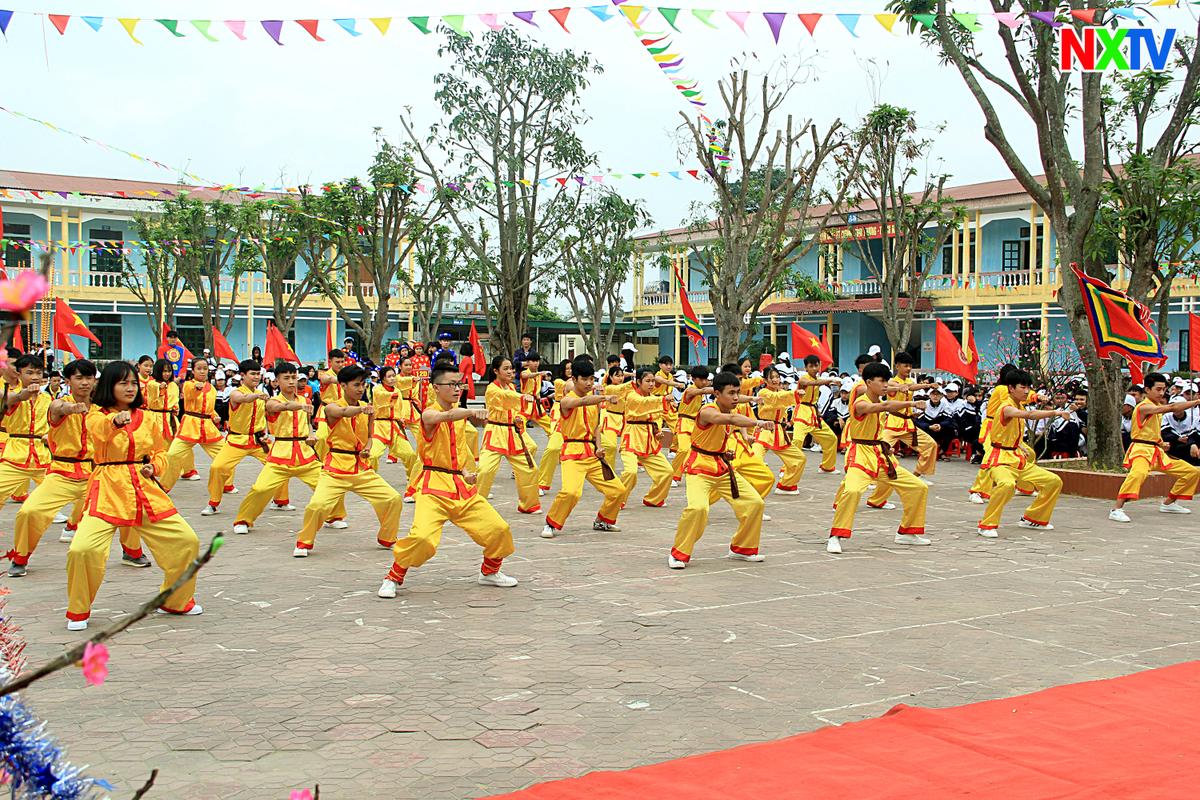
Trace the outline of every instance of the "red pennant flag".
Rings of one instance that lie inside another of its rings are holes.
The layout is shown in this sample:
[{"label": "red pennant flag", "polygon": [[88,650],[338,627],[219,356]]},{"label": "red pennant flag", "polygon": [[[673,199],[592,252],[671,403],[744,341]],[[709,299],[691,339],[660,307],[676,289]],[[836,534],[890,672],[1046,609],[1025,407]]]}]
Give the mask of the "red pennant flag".
[{"label": "red pennant flag", "polygon": [[687,173],[690,175],[694,178],[699,179],[699,170],[687,170]]},{"label": "red pennant flag", "polygon": [[13,347],[23,354],[25,351],[25,345],[23,339],[23,323],[18,322],[15,328],[12,341]]},{"label": "red pennant flag", "polygon": [[1193,373],[1200,372],[1200,315],[1194,314],[1189,314],[1189,363],[1190,369]]},{"label": "red pennant flag", "polygon": [[318,42],[323,42],[326,40],[318,34],[318,30],[319,20],[315,19],[299,19],[295,22],[312,36],[311,37]]},{"label": "red pennant flag", "polygon": [[54,325],[57,332],[64,336],[76,335],[85,337],[100,345],[98,337],[88,329],[79,316],[74,312],[63,298],[57,296],[55,303]]},{"label": "red pennant flag", "polygon": [[474,352],[472,360],[472,370],[475,375],[483,376],[483,366],[486,362],[483,350],[474,321],[472,321],[468,341],[471,345]]},{"label": "red pennant flag", "polygon": [[799,13],[798,16],[801,22],[811,35],[815,35],[815,28],[819,22],[823,15],[820,13]]},{"label": "red pennant flag", "polygon": [[555,19],[565,32],[570,33],[566,25],[567,18],[570,11],[570,7],[563,7],[565,8],[550,9],[548,13]]},{"label": "red pennant flag", "polygon": [[327,321],[326,340],[326,354],[334,349],[333,338],[333,324],[331,320]]},{"label": "red pennant flag", "polygon": [[227,340],[221,333],[216,326],[212,326],[213,344],[213,354],[219,359],[236,362],[240,361]]},{"label": "red pennant flag", "polygon": [[65,31],[70,19],[70,15],[48,14],[47,16],[61,35],[65,35]]},{"label": "red pennant flag", "polygon": [[265,346],[263,353],[264,363],[269,366],[273,365],[278,359],[298,364],[302,363],[288,343],[286,338],[272,322],[268,321]]},{"label": "red pennant flag", "polygon": [[64,335],[56,329],[54,332],[54,346],[56,350],[64,351],[69,353],[76,359],[80,359],[84,357],[69,336]]},{"label": "red pennant flag", "polygon": [[810,355],[817,356],[821,361],[821,368],[825,369],[833,364],[834,360],[827,344],[814,334],[793,322],[791,325],[792,355],[794,363],[802,363],[804,358]]},{"label": "red pennant flag", "polygon": [[935,355],[936,369],[957,375],[971,382],[975,382],[979,366],[979,358],[972,330],[968,329],[968,347],[965,351],[959,341],[945,324],[941,320],[936,321]]},{"label": "red pennant flag", "polygon": [[1077,9],[1070,12],[1072,17],[1080,20],[1089,25],[1095,25],[1095,19],[1098,9]]}]

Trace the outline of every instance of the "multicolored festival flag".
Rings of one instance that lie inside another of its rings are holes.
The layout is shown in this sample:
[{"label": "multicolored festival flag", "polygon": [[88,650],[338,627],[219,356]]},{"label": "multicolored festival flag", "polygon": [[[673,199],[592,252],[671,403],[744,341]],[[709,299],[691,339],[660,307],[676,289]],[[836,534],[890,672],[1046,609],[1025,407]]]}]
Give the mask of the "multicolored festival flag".
[{"label": "multicolored festival flag", "polygon": [[1132,379],[1139,384],[1143,381],[1143,363],[1149,363],[1159,368],[1167,359],[1162,350],[1161,343],[1153,329],[1154,325],[1150,310],[1124,293],[1112,288],[1105,282],[1085,274],[1072,263],[1071,268],[1078,280],[1090,329],[1098,355],[1103,358],[1120,355],[1127,359]]},{"label": "multicolored festival flag", "polygon": [[706,338],[698,317],[694,311],[687,296],[686,287],[681,273],[677,265],[674,271],[679,284],[680,299],[685,331],[690,341],[697,347],[703,346],[707,347]]}]

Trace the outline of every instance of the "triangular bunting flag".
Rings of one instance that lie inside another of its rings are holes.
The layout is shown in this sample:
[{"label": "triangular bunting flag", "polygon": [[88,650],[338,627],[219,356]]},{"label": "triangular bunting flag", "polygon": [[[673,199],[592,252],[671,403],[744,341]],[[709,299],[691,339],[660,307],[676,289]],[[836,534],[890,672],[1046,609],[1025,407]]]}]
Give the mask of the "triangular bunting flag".
[{"label": "triangular bunting flag", "polygon": [[880,25],[885,28],[888,32],[892,32],[893,27],[898,19],[899,14],[893,14],[881,13],[873,15]]},{"label": "triangular bunting flag", "polygon": [[539,27],[533,18],[535,13],[534,11],[514,11],[513,16],[534,27]]},{"label": "triangular bunting flag", "polygon": [[678,180],[682,180],[682,179],[678,171],[669,171],[668,174]]},{"label": "triangular bunting flag", "polygon": [[913,18],[919,22],[924,27],[928,29],[934,29],[936,26],[936,17],[932,14],[914,14]]},{"label": "triangular bunting flag", "polygon": [[5,35],[12,18],[14,12],[10,10],[0,10],[0,34]]},{"label": "triangular bunting flag", "polygon": [[[1094,24],[1097,11],[1097,9],[1079,9],[1070,11],[1071,16],[1084,22],[1090,25]],[[1153,4],[1157,4],[1158,0],[1157,1]]]},{"label": "triangular bunting flag", "polygon": [[1055,28],[1059,27],[1063,24],[1056,20],[1056,13],[1053,11],[1032,11],[1028,13],[1031,18]]},{"label": "triangular bunting flag", "polygon": [[839,20],[852,36],[856,37],[855,28],[861,15],[860,14],[846,13],[835,14]]},{"label": "triangular bunting flag", "polygon": [[407,17],[408,21],[424,34],[430,34],[429,23],[430,17],[426,16],[412,16]]},{"label": "triangular bunting flag", "polygon": [[628,19],[634,26],[636,26],[644,8],[642,5],[622,5],[619,9]]},{"label": "triangular bunting flag", "polygon": [[820,13],[799,13],[798,18],[811,35],[815,35],[815,29],[823,15]]},{"label": "triangular bunting flag", "polygon": [[170,19],[157,19],[156,21],[169,31],[175,38],[184,38],[184,34],[178,31],[178,20]]},{"label": "triangular bunting flag", "polygon": [[442,19],[454,32],[463,37],[469,38],[469,35],[465,29],[464,25],[465,21],[465,15],[443,15]]},{"label": "triangular bunting flag", "polygon": [[692,13],[695,18],[708,27],[714,29],[718,28],[709,20],[714,11],[707,9],[693,9]]},{"label": "triangular bunting flag", "polygon": [[693,177],[697,179],[699,179],[699,170],[687,170],[687,173]]},{"label": "triangular bunting flag", "polygon": [[218,39],[210,34],[209,30],[211,25],[211,20],[190,20],[191,23],[201,35],[205,39],[212,42],[218,41]]},{"label": "triangular bunting flag", "polygon": [[498,21],[498,13],[480,13],[478,16],[481,21],[492,31],[501,31],[504,25]]},{"label": "triangular bunting flag", "polygon": [[299,19],[295,22],[312,36],[311,37],[318,42],[325,42],[324,38],[320,36],[318,32],[319,20],[315,19]]},{"label": "triangular bunting flag", "polygon": [[48,18],[61,35],[65,35],[65,31],[70,19],[70,15],[52,14],[47,14]]},{"label": "triangular bunting flag", "polygon": [[81,18],[84,22],[90,26],[93,30],[98,32],[101,28],[104,20],[104,17],[86,16]]},{"label": "triangular bunting flag", "polygon": [[601,21],[604,22],[610,19],[614,16],[611,12],[609,6],[588,6],[587,9]]},{"label": "triangular bunting flag", "polygon": [[381,36],[386,35],[389,29],[392,19],[391,17],[377,17],[375,18],[370,18],[371,23],[379,30]]},{"label": "triangular bunting flag", "polygon": [[1022,23],[1015,13],[1009,12],[996,12],[994,15],[998,22],[1003,24],[1010,29],[1017,29]]},{"label": "triangular bunting flag", "polygon": [[749,12],[741,11],[726,11],[726,15],[730,19],[745,33],[745,24],[749,16]]},{"label": "triangular bunting flag", "polygon": [[261,26],[275,42],[278,45],[282,46],[281,35],[283,20],[261,20]]},{"label": "triangular bunting flag", "polygon": [[565,32],[570,33],[569,29],[567,27],[566,22],[571,9],[568,7],[562,7],[564,8],[549,9],[548,12],[556,21]]},{"label": "triangular bunting flag", "polygon": [[126,31],[133,42],[140,45],[143,44],[135,35],[135,29],[140,19],[134,18],[119,18],[118,21]]},{"label": "triangular bunting flag", "polygon": [[786,18],[787,14],[783,12],[764,12],[763,15],[772,33],[775,43],[778,45],[781,29]]},{"label": "triangular bunting flag", "polygon": [[361,34],[356,28],[357,19],[352,18],[335,18],[333,21],[337,24],[352,37],[360,36]]},{"label": "triangular bunting flag", "polygon": [[224,23],[227,28],[240,40],[244,41],[246,38],[244,34],[245,24],[245,20],[225,20]]},{"label": "triangular bunting flag", "polygon": [[679,8],[669,8],[659,7],[657,10],[672,29],[678,32],[679,30],[676,24],[676,20],[680,10]]},{"label": "triangular bunting flag", "polygon": [[955,20],[967,30],[973,32],[978,32],[983,30],[982,26],[977,22],[978,13],[955,12],[951,14]]}]

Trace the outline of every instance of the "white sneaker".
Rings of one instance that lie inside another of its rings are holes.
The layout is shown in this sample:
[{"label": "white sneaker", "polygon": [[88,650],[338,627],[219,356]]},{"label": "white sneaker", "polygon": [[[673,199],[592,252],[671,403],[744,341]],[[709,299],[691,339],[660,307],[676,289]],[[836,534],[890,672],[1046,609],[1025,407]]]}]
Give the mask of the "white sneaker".
[{"label": "white sneaker", "polygon": [[677,480],[672,480],[671,484],[671,488],[679,488],[681,485],[681,481]]},{"label": "white sneaker", "polygon": [[164,615],[183,616],[197,616],[203,614],[203,607],[199,604],[194,604],[190,610],[182,614],[177,614],[168,611],[162,608],[157,608],[156,613]]},{"label": "white sneaker", "polygon": [[995,529],[988,529],[980,527],[981,528],[977,528],[977,534],[982,537],[989,538],[998,538],[998,531]]},{"label": "white sneaker", "polygon": [[676,570],[681,570],[686,568],[687,562],[675,559],[672,555],[668,555],[668,568]]},{"label": "white sneaker", "polygon": [[295,547],[292,555],[296,558],[306,558],[309,554],[309,550],[305,548],[299,547]]},{"label": "white sneaker", "polygon": [[731,550],[726,555],[727,559],[758,563],[765,561],[765,556],[761,554],[754,554],[750,555],[737,553]]},{"label": "white sneaker", "polygon": [[276,511],[293,511],[297,509],[293,504],[289,503],[285,505],[280,505],[272,503],[270,507]]},{"label": "white sneaker", "polygon": [[543,528],[541,532],[540,537],[546,539],[550,539],[555,538],[557,532],[553,527],[547,524]]},{"label": "white sneaker", "polygon": [[1131,519],[1123,509],[1112,509],[1108,516],[1108,520],[1123,523],[1127,523],[1131,522]]},{"label": "white sneaker", "polygon": [[73,539],[74,531],[67,531],[65,530],[60,534],[59,541],[63,543],[70,543]]},{"label": "white sneaker", "polygon": [[822,448],[819,444],[814,444],[807,449],[811,452],[821,452]]},{"label": "white sneaker", "polygon": [[1018,527],[1035,530],[1053,530],[1054,526],[1050,523],[1042,524],[1037,523],[1024,519],[1022,519],[1017,523]]},{"label": "white sneaker", "polygon": [[403,503],[407,504],[411,504],[415,503],[415,494],[413,495],[407,495],[403,497]]},{"label": "white sneaker", "polygon": [[206,505],[204,509],[200,512],[202,516],[211,516],[217,514],[219,511],[219,507],[215,507],[211,505]]},{"label": "white sneaker", "polygon": [[60,512],[52,519],[52,524],[64,524],[69,521],[69,516],[61,512]]},{"label": "white sneaker", "polygon": [[897,507],[894,503],[890,502],[886,502],[881,506],[875,506],[867,505],[867,509],[880,510],[893,510]]},{"label": "white sneaker", "polygon": [[843,551],[840,542],[841,537],[834,536],[830,536],[827,541],[826,550],[828,553],[835,554],[841,554]]},{"label": "white sneaker", "polygon": [[818,474],[829,475],[840,475],[845,473],[840,468],[836,468],[829,471],[818,469]]},{"label": "white sneaker", "polygon": [[546,490],[543,489],[539,487],[538,492],[538,496],[543,498],[546,494]]},{"label": "white sneaker", "polygon": [[781,489],[777,487],[774,491],[775,494],[782,495],[786,495],[790,496],[799,495],[799,491],[797,487],[797,489],[787,490]]},{"label": "white sneaker", "polygon": [[969,502],[973,504],[986,505],[988,501],[980,494],[972,491],[969,495]]},{"label": "white sneaker", "polygon": [[201,481],[201,476],[197,473],[184,478],[182,480],[191,481]]},{"label": "white sneaker", "polygon": [[1177,502],[1174,502],[1169,504],[1164,503],[1160,505],[1158,509],[1160,513],[1177,514],[1188,514],[1192,513],[1190,509],[1182,506]]},{"label": "white sneaker", "polygon": [[481,585],[509,588],[507,587],[513,587],[518,585],[518,580],[501,572],[498,572],[488,575],[480,573],[476,581]]},{"label": "white sneaker", "polygon": [[88,629],[88,620],[68,620],[67,625],[67,631],[82,631]]},{"label": "white sneaker", "polygon": [[769,514],[763,513],[762,516],[762,520],[765,522],[769,522],[773,519],[772,518]]},{"label": "white sneaker", "polygon": [[326,527],[339,530],[348,528],[348,523],[344,520],[334,520],[325,523]]},{"label": "white sneaker", "polygon": [[487,496],[487,498],[489,501],[493,499],[493,493],[491,492],[489,492]]},{"label": "white sneaker", "polygon": [[232,486],[224,490],[224,494],[239,494],[240,490],[235,486]]},{"label": "white sneaker", "polygon": [[923,536],[911,534],[901,534],[897,533],[894,539],[894,543],[913,546],[926,546],[932,543],[930,539]]},{"label": "white sneaker", "polygon": [[392,599],[396,597],[399,586],[395,581],[385,579],[382,583],[377,593],[378,598]]},{"label": "white sneaker", "polygon": [[249,533],[249,525],[242,523],[236,523],[233,527],[233,533],[236,534],[244,535]]}]

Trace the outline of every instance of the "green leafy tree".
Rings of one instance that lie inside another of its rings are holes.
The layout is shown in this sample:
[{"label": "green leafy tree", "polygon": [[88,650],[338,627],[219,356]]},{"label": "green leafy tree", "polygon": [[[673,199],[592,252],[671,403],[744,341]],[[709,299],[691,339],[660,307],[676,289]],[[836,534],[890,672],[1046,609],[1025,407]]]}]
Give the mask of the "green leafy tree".
[{"label": "green leafy tree", "polygon": [[173,323],[177,309],[188,287],[179,270],[173,245],[167,244],[176,238],[176,232],[161,215],[139,214],[134,217],[134,227],[138,239],[145,243],[141,250],[141,265],[137,264],[128,257],[122,259],[121,284],[138,299],[156,339],[161,347],[163,327]]},{"label": "green leafy tree", "polygon": [[410,288],[414,309],[415,334],[421,342],[435,341],[442,318],[446,301],[455,290],[471,283],[474,265],[467,257],[465,244],[446,224],[436,224],[422,227],[414,231],[416,243],[412,252],[416,275],[402,274],[403,278]]},{"label": "green leafy tree", "polygon": [[497,351],[513,352],[531,314],[531,287],[558,252],[557,241],[578,207],[582,187],[572,177],[584,174],[595,161],[575,132],[588,118],[583,109],[581,94],[588,84],[588,76],[602,71],[587,54],[552,51],[509,28],[468,39],[449,32],[438,53],[449,61],[451,67],[435,76],[435,97],[444,119],[426,140],[418,135],[408,114],[401,121],[421,161],[422,172],[440,188],[455,195],[448,217],[473,256],[480,276],[479,286]]}]

